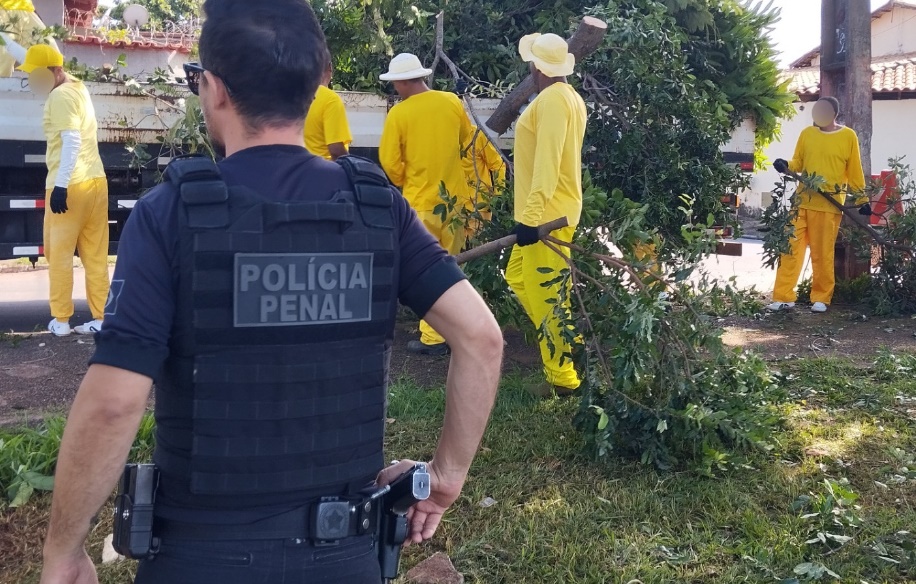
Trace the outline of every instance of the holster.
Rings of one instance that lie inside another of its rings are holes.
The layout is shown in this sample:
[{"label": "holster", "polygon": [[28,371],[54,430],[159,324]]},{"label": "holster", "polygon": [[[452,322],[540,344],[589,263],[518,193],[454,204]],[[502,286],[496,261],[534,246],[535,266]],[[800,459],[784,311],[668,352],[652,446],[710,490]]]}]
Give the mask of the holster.
[{"label": "holster", "polygon": [[139,560],[152,558],[158,552],[159,542],[153,535],[154,502],[159,480],[159,471],[154,464],[127,464],[123,473],[117,498],[114,517],[113,544],[115,551],[126,557]]}]

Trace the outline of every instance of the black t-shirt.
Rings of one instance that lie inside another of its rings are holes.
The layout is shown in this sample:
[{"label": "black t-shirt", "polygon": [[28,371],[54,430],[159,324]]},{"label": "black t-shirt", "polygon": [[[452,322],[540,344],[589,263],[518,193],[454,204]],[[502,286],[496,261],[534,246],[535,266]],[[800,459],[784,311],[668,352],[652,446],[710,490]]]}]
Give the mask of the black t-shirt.
[{"label": "black t-shirt", "polygon": [[[107,365],[135,372],[157,380],[169,352],[169,342],[176,314],[179,268],[178,248],[179,234],[178,195],[171,183],[163,183],[139,200],[130,215],[119,242],[119,254],[105,311],[104,326],[96,338],[97,348],[89,363]],[[346,174],[339,165],[309,154],[303,147],[276,145],[255,147],[237,152],[218,164],[226,184],[249,187],[266,199],[276,201],[326,201],[339,191],[352,189]],[[423,226],[400,193],[392,187],[395,223],[399,231],[399,262],[398,299],[422,317],[443,293],[465,277],[454,261]],[[212,511],[198,513],[186,508],[177,519],[225,522],[256,520],[283,509],[242,510],[214,518]],[[181,509],[181,501],[165,501],[165,506]]]}]

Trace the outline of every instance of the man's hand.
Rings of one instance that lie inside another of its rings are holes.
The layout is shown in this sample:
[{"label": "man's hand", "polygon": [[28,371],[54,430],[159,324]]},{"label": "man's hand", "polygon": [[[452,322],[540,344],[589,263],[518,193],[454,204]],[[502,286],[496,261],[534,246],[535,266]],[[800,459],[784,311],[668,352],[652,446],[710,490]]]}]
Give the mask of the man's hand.
[{"label": "man's hand", "polygon": [[788,163],[785,159],[777,158],[773,164],[773,168],[778,172],[782,174],[788,173],[789,169]]},{"label": "man's hand", "polygon": [[45,551],[43,568],[41,576],[40,584],[98,584],[99,582],[94,564],[84,549],[80,547],[78,551],[67,554]]},{"label": "man's hand", "polygon": [[864,203],[858,210],[858,214],[865,216],[872,216],[873,212],[870,203]]},{"label": "man's hand", "polygon": [[517,223],[513,231],[517,237],[516,244],[522,247],[532,245],[540,241],[540,236],[538,228],[529,226],[521,223]]},{"label": "man's hand", "polygon": [[59,214],[65,213],[68,211],[67,200],[68,193],[67,188],[63,187],[55,186],[50,196],[50,206],[52,213]]},{"label": "man's hand", "polygon": [[[427,468],[430,475],[430,497],[414,505],[408,512],[409,534],[403,546],[428,540],[434,535],[444,513],[457,499],[460,494],[466,477],[449,477],[440,472],[434,461],[427,464]],[[402,460],[382,470],[378,475],[376,481],[379,486],[387,485],[398,477],[412,468],[418,462],[409,460]]]}]

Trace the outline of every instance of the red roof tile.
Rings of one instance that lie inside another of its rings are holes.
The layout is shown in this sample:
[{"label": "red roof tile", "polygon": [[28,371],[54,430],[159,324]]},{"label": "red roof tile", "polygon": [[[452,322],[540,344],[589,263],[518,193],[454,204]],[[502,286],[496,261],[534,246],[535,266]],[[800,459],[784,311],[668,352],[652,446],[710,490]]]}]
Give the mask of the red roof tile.
[{"label": "red roof tile", "polygon": [[142,38],[125,39],[110,41],[104,38],[93,35],[86,35],[72,34],[63,42],[75,44],[95,45],[136,50],[171,50],[183,53],[190,53],[192,41],[189,39],[183,42],[179,40]]},{"label": "red roof tile", "polygon": [[[909,54],[897,57],[892,60],[874,63],[871,67],[873,72],[872,86],[875,93],[916,92],[916,54]],[[819,94],[820,78],[819,68],[808,67],[789,70],[783,73],[785,78],[790,80],[789,90],[801,96],[811,96]]]}]

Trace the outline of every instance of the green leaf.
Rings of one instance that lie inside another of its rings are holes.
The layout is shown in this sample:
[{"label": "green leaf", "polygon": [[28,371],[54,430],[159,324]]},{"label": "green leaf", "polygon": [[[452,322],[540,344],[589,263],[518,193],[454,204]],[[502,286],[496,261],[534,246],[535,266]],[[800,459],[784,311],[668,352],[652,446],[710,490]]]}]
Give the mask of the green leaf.
[{"label": "green leaf", "polygon": [[597,427],[600,431],[606,429],[609,423],[609,418],[607,414],[603,411],[601,411]]},{"label": "green leaf", "polygon": [[22,474],[22,478],[36,490],[47,491],[53,490],[54,484],[54,477],[52,476],[45,475],[32,471],[27,471]]},{"label": "green leaf", "polygon": [[30,498],[34,491],[34,487],[26,482],[21,482],[13,497],[9,506],[12,508],[16,508],[25,504]]}]

